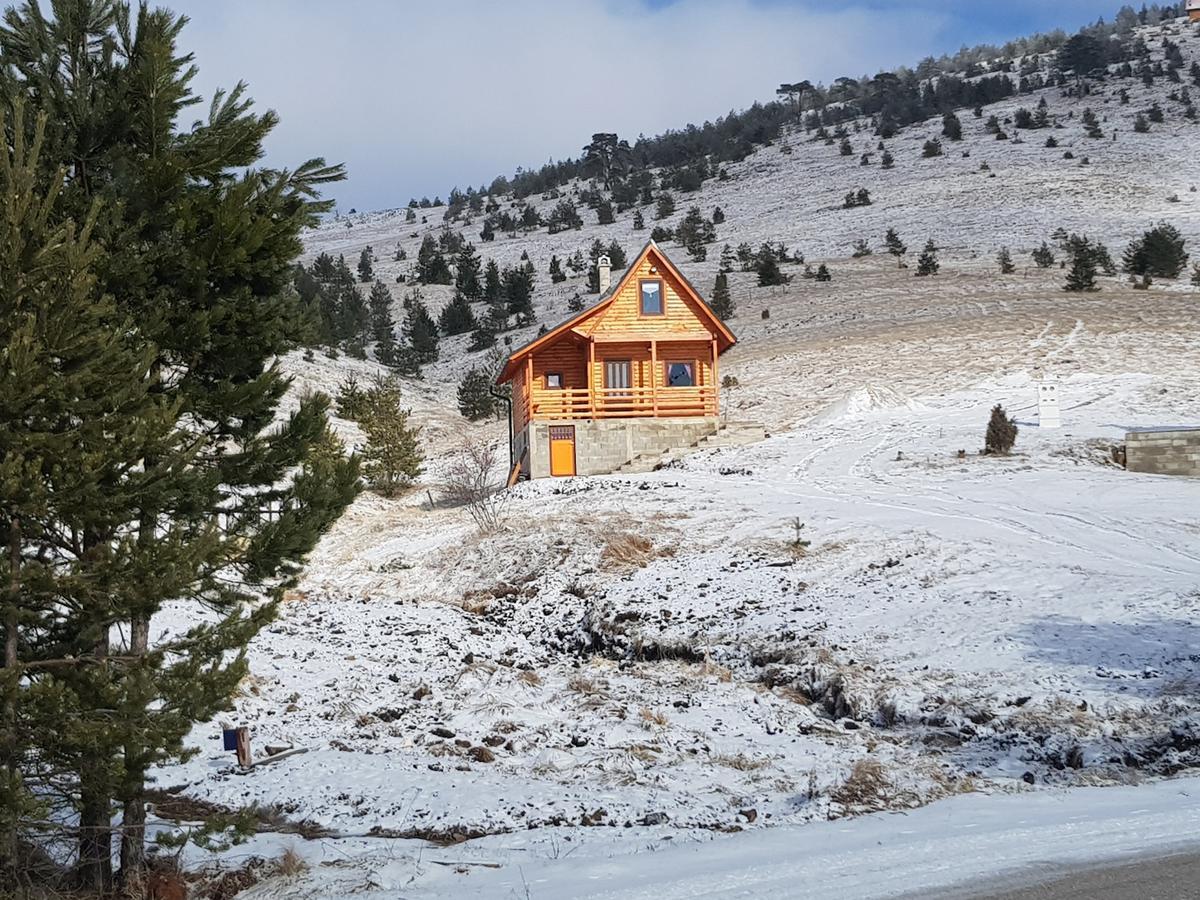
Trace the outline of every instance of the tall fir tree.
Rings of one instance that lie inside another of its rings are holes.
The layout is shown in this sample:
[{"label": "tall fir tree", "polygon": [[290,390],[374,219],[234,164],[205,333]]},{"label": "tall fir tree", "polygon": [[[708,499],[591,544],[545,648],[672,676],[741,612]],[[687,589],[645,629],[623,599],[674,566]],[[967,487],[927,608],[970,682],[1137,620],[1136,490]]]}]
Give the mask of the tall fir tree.
[{"label": "tall fir tree", "polygon": [[437,361],[439,354],[439,334],[437,326],[430,314],[419,291],[415,291],[405,301],[406,315],[403,327],[404,338],[412,352],[418,366],[424,365]]},{"label": "tall fir tree", "polygon": [[1074,256],[1071,267],[1068,273],[1064,289],[1069,292],[1092,292],[1098,290],[1096,283],[1096,263],[1092,255],[1088,253],[1079,253]]},{"label": "tall fir tree", "polygon": [[897,259],[898,264],[902,263],[902,259],[907,252],[907,248],[894,228],[888,228],[885,237],[885,244],[887,251]]},{"label": "tall fir tree", "polygon": [[709,303],[711,309],[720,319],[725,320],[732,319],[735,313],[735,308],[728,284],[727,272],[721,271],[716,276]]},{"label": "tall fir tree", "polygon": [[481,263],[480,258],[471,244],[464,241],[458,253],[456,264],[455,285],[458,292],[469,301],[474,301],[481,298],[483,291],[481,280]]},{"label": "tall fir tree", "polygon": [[1016,269],[1011,253],[1007,247],[1002,247],[997,254],[997,264],[1001,274],[1012,274]]},{"label": "tall fir tree", "polygon": [[[61,0],[50,19],[29,5],[8,12],[0,37],[3,104],[12,106],[25,96],[43,104],[50,122],[40,167],[47,179],[62,167],[70,173],[51,224],[82,220],[99,201],[94,239],[107,250],[94,263],[100,292],[112,298],[117,317],[131,325],[120,338],[154,350],[147,372],[153,395],[190,442],[183,458],[146,432],[125,466],[146,472],[145,482],[117,492],[139,512],[131,525],[103,511],[115,497],[77,497],[88,535],[87,565],[139,548],[142,562],[90,582],[86,606],[56,633],[62,658],[121,656],[122,666],[66,665],[51,676],[76,702],[80,727],[63,741],[76,781],[55,783],[79,811],[79,881],[102,890],[111,882],[111,809],[121,806],[121,875],[135,880],[145,866],[145,774],[150,767],[186,755],[183,742],[192,727],[228,705],[245,666],[244,649],[296,576],[304,556],[357,491],[357,462],[328,456],[327,397],[307,396],[283,423],[271,429],[288,382],[274,361],[306,333],[302,309],[288,290],[303,231],[331,206],[316,199],[321,186],[344,176],[317,158],[293,170],[253,168],[278,117],[254,112],[243,86],[216,94],[204,117],[184,129],[179,118],[194,103],[192,58],[176,49],[185,20],[159,8],[93,0]],[[167,600],[208,611],[187,634],[150,647],[154,618]]]},{"label": "tall fir tree", "polygon": [[918,258],[918,262],[916,276],[925,276],[936,275],[940,269],[940,264],[937,257],[937,248],[931,237],[926,244]]},{"label": "tall fir tree", "polygon": [[359,280],[365,283],[372,281],[374,278],[372,251],[368,245],[361,252],[358,266]]},{"label": "tall fir tree", "polygon": [[472,308],[464,295],[457,290],[450,303],[445,306],[439,315],[438,323],[442,333],[449,336],[463,334],[474,330],[478,324]]},{"label": "tall fir tree", "polygon": [[394,365],[396,357],[396,346],[395,325],[391,310],[392,302],[391,291],[381,282],[375,282],[368,299],[370,322],[370,335],[375,344],[375,354],[378,361],[389,366]]}]

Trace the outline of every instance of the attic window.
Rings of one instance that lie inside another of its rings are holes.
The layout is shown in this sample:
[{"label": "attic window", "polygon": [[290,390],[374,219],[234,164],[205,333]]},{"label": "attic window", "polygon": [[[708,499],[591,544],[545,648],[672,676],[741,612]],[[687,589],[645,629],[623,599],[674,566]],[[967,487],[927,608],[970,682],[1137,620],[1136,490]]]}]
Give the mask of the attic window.
[{"label": "attic window", "polygon": [[545,378],[545,383],[546,389],[562,389],[563,387],[562,373],[546,373]]},{"label": "attic window", "polygon": [[658,279],[644,279],[639,281],[640,311],[642,316],[663,315],[664,311],[664,301],[663,282]]}]

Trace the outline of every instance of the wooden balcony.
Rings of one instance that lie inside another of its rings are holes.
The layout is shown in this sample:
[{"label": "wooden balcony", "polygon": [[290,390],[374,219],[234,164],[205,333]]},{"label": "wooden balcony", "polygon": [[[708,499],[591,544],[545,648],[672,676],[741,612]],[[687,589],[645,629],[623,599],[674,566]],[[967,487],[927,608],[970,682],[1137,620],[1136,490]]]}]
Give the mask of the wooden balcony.
[{"label": "wooden balcony", "polygon": [[714,386],[698,387],[637,387],[614,389],[569,389],[540,393],[532,402],[528,420],[590,419],[646,417],[715,417],[718,413],[718,389]]}]

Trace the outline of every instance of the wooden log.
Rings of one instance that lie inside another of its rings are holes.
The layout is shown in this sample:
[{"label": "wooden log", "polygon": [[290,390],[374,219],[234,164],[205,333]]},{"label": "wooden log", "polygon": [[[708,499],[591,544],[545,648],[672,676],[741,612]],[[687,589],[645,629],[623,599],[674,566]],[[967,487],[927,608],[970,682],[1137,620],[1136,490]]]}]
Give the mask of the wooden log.
[{"label": "wooden log", "polygon": [[243,767],[248,769],[252,764],[248,727],[243,726],[236,729],[236,752],[238,764]]}]

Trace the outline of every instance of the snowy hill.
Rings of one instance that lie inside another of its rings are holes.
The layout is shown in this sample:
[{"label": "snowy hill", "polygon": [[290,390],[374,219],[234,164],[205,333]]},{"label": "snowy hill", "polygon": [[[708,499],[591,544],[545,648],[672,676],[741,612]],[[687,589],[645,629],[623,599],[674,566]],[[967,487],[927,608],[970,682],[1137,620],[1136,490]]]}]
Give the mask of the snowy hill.
[{"label": "snowy hill", "polygon": [[[1061,227],[1105,242],[1113,253],[1161,219],[1200,247],[1200,128],[1169,95],[1184,85],[1111,78],[1080,99],[1053,87],[959,114],[965,137],[926,159],[921,147],[941,132],[941,119],[906,128],[886,143],[896,167],[882,170],[868,123],[847,123],[852,155],[798,130],[680,197],[671,226],[693,205],[726,213],[706,261],[694,262],[673,242],[663,247],[702,291],[713,284],[722,244],[780,242],[833,272],[829,284],[795,276],[787,286],[758,288],[752,271],[731,274],[740,342],[721,364],[739,383],[727,397],[732,417],[763,422],[773,435],[753,448],[706,450],[648,475],[523,483],[509,493],[500,534],[479,536],[465,511],[434,502],[447,455],[464,433],[506,441],[504,424],[467,425],[454,411],[457,380],[484,355],[466,353],[467,336],[443,339],[441,358],[404,391],[426,433],[430,462],[419,491],[393,502],[365,493],[316,551],[301,589],[251,649],[252,673],[236,715],[262,743],[306,745],[310,752],[238,777],[211,727],[196,731],[197,758],[160,775],[190,796],[234,809],[256,802],[327,829],[354,858],[287,890],[291,897],[360,893],[477,896],[467,866],[455,877],[421,864],[422,843],[503,834],[486,845],[507,879],[521,858],[551,859],[637,828],[634,846],[916,806],[961,793],[1015,794],[1052,787],[1138,783],[1200,762],[1200,662],[1195,653],[1200,606],[1200,482],[1125,473],[1109,455],[1128,427],[1200,422],[1199,290],[1183,278],[1136,291],[1120,276],[1102,277],[1100,293],[1066,294],[1061,268],[1035,269],[1028,254]],[[648,207],[645,230],[633,230],[631,209],[604,227],[585,208],[583,229],[476,240],[479,221],[450,223],[503,267],[527,255],[538,270],[537,320],[556,323],[585,278],[549,285],[548,262],[615,238],[632,256],[655,223]],[[402,209],[329,221],[309,236],[307,256],[376,250],[375,274],[400,304],[420,241],[443,228],[440,209],[411,224]],[[318,354],[284,361],[302,387],[332,391],[347,373],[368,377],[378,365]],[[920,279],[882,250],[885,229],[896,228],[914,255],[928,237],[940,247],[941,273]],[[1021,430],[1012,458],[977,455],[993,403],[1015,413]],[[984,126],[1044,99],[1057,126],[999,142]],[[1037,428],[1035,382],[1048,374],[1060,378],[1064,428]],[[1153,53],[1168,34],[1190,63],[1200,59],[1200,33],[1180,22],[1143,29]],[[1166,121],[1135,134],[1133,120],[1157,101]],[[1089,107],[1101,120],[1104,138],[1088,138],[1080,119]],[[867,187],[873,204],[844,210],[844,194]],[[1006,245],[1019,269],[1001,276],[994,255]],[[453,288],[423,287],[435,315]],[[535,334],[533,326],[506,334],[515,347]],[[874,255],[850,258],[858,238],[874,246]],[[546,214],[558,200],[529,198]]]}]

